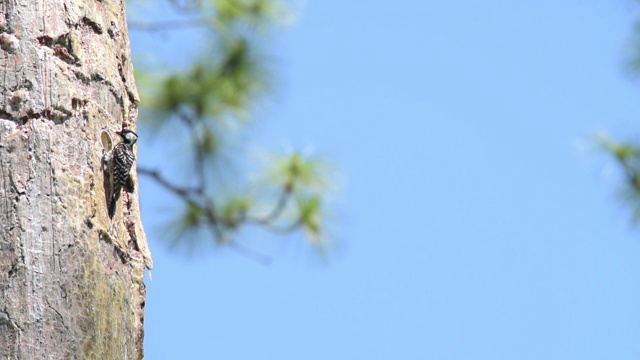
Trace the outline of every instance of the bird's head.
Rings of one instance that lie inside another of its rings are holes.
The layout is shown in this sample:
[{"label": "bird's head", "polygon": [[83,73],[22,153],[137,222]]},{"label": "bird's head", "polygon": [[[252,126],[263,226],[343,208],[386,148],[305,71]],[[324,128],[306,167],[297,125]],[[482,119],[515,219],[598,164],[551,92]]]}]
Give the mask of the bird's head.
[{"label": "bird's head", "polygon": [[128,129],[124,129],[122,130],[117,132],[117,134],[121,136],[124,140],[125,143],[131,145],[135,144],[138,138],[138,135],[133,131]]}]

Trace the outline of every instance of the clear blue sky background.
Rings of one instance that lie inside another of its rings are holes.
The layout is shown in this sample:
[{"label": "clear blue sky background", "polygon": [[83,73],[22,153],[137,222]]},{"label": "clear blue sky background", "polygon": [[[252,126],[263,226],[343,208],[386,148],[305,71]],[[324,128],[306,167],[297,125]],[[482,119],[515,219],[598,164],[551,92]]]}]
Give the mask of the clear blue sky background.
[{"label": "clear blue sky background", "polygon": [[[171,210],[157,200],[165,194],[142,178],[140,187],[143,218],[154,257],[153,281],[147,281],[145,353],[147,359],[493,359],[640,359],[640,235],[630,227],[630,212],[615,196],[615,166],[589,144],[589,138],[604,128],[617,137],[637,136],[640,86],[622,70],[636,10],[634,1],[348,1],[306,1],[295,24],[274,36],[278,94],[254,134],[268,150],[313,145],[318,154],[332,160],[340,169],[341,190],[331,208],[331,232],[341,245],[326,264],[312,254],[299,235],[282,240],[251,231],[248,243],[273,242],[274,263],[267,267],[225,249],[189,259],[171,252],[162,244],[160,214]],[[170,48],[159,56],[169,63],[182,61],[180,44],[196,47],[198,39],[164,34],[133,34],[134,51]],[[145,165],[161,163],[159,144],[141,140],[138,162]],[[144,12],[130,12],[139,19]]]}]

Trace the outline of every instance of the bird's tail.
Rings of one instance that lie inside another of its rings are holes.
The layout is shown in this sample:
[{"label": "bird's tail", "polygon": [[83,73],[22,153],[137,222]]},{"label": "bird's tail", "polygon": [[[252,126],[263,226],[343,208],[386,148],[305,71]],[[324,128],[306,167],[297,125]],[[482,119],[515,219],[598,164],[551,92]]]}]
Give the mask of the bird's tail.
[{"label": "bird's tail", "polygon": [[108,213],[110,218],[113,219],[115,213],[117,202],[117,197],[115,193],[111,196],[108,207]]}]

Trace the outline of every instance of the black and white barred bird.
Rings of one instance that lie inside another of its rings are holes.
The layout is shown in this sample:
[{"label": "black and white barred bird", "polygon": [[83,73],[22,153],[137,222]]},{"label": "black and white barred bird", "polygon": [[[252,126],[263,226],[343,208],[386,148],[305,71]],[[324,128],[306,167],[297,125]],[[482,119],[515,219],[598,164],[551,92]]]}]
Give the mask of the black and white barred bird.
[{"label": "black and white barred bird", "polygon": [[135,156],[133,150],[133,146],[136,142],[138,138],[137,134],[133,131],[128,129],[124,129],[116,133],[124,139],[115,146],[112,152],[110,161],[111,177],[111,198],[109,202],[108,210],[110,219],[114,217],[118,198],[119,198],[121,189],[124,189],[130,193],[134,192],[133,183],[130,177],[130,170],[135,160]]}]

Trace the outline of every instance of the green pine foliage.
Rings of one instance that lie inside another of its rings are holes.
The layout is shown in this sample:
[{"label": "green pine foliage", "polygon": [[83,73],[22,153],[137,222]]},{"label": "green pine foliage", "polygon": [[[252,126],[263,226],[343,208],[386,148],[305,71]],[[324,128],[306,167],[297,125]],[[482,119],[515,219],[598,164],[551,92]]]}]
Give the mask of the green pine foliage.
[{"label": "green pine foliage", "polygon": [[[323,213],[327,195],[327,168],[319,161],[295,152],[271,158],[261,178],[267,181],[252,183],[247,175],[233,173],[234,185],[230,190],[219,179],[220,166],[225,171],[247,163],[246,159],[231,156],[221,161],[229,151],[229,144],[234,144],[232,151],[237,154],[238,143],[230,140],[250,124],[254,117],[254,108],[261,98],[269,95],[268,71],[257,45],[265,43],[266,33],[278,23],[287,22],[289,15],[284,7],[275,0],[177,0],[169,2],[180,16],[179,20],[154,23],[131,22],[130,28],[148,31],[169,31],[186,27],[211,34],[208,44],[202,44],[205,55],[195,59],[188,68],[162,73],[138,69],[137,76],[141,93],[141,118],[145,124],[143,128],[160,133],[168,128],[173,141],[185,142],[182,153],[191,166],[183,172],[183,179],[165,178],[166,168],[151,169],[139,164],[138,174],[148,177],[158,183],[163,189],[179,198],[183,205],[168,227],[168,239],[172,245],[192,245],[209,240],[251,253],[242,246],[238,234],[243,227],[254,226],[279,234],[286,234],[300,231],[314,248],[324,253],[327,243]],[[176,134],[181,134],[177,141]]]},{"label": "green pine foliage", "polygon": [[[616,162],[623,176],[623,180],[619,190],[619,194],[624,201],[629,204],[633,212],[633,219],[635,223],[640,222],[640,142],[631,140],[616,140],[604,135],[596,137],[595,142],[606,152],[611,155]],[[627,65],[627,70],[633,75],[640,74],[640,21],[637,21],[630,42]]]}]

